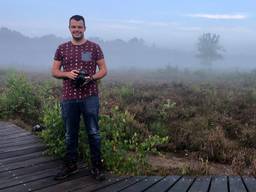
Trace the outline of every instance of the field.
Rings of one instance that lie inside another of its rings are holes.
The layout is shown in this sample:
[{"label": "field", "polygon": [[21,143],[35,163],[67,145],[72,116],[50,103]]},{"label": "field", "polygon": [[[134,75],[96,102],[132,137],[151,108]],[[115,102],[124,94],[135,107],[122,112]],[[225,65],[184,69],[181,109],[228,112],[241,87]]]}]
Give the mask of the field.
[{"label": "field", "polygon": [[[102,131],[102,137],[104,158],[107,169],[118,174],[159,174],[163,175],[170,174],[184,174],[197,175],[208,174],[231,175],[244,174],[255,175],[256,171],[256,83],[256,72],[216,72],[211,70],[193,71],[168,67],[161,70],[143,72],[134,70],[119,72],[111,71],[107,78],[99,82],[101,105],[101,114],[100,123]],[[1,120],[7,120],[15,122],[29,128],[38,123],[47,128],[40,134],[50,148],[49,154],[61,156],[64,150],[62,122],[59,116],[60,112],[58,101],[61,93],[61,81],[52,79],[48,74],[32,74],[1,71],[0,76],[1,81],[0,116]],[[86,161],[88,157],[88,148],[86,143],[80,142],[80,157]],[[80,140],[87,140],[85,132],[81,131]]]}]

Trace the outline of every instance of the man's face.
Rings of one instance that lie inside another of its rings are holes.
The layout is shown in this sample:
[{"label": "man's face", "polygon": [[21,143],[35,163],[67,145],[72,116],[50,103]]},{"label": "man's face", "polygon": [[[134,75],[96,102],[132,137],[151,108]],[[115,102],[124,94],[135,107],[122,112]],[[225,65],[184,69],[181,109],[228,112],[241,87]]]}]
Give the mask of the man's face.
[{"label": "man's face", "polygon": [[84,24],[82,20],[77,21],[73,19],[71,19],[70,22],[69,29],[74,40],[78,41],[82,39],[83,39],[85,30]]}]

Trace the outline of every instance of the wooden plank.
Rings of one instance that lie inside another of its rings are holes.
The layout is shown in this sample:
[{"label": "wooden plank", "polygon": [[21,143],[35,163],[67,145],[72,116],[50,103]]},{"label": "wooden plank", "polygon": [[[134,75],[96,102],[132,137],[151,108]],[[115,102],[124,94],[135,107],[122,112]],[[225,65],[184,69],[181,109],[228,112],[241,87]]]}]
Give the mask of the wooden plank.
[{"label": "wooden plank", "polygon": [[10,126],[1,127],[0,132],[0,133],[4,133],[5,132],[17,130],[18,131],[24,131],[28,132],[28,131],[22,128],[16,126],[8,125]]},{"label": "wooden plank", "polygon": [[1,137],[1,141],[5,141],[12,138],[17,138],[28,135],[33,135],[29,132],[24,132],[20,133],[17,133],[3,137],[2,139]]},{"label": "wooden plank", "polygon": [[[52,174],[51,176],[39,179],[34,180],[29,182],[23,183],[15,186],[9,187],[4,189],[5,192],[23,192],[39,190],[65,182],[73,180],[78,178],[87,176],[91,173],[88,172],[90,171],[86,169],[84,170],[82,170],[76,174],[71,176],[64,180],[58,181],[54,180],[54,178],[55,174]],[[84,180],[86,180],[85,177]]]},{"label": "wooden plank", "polygon": [[18,127],[13,124],[9,123],[6,123],[6,124],[0,127],[0,130],[13,129],[23,129],[19,127]]},{"label": "wooden plank", "polygon": [[4,179],[0,181],[0,191],[4,189],[8,188],[22,184],[38,180],[38,179],[42,179],[48,177],[56,175],[57,169],[58,168],[50,168],[52,169],[47,169],[41,170],[37,172],[33,172],[27,175],[19,176],[15,176],[11,178],[13,179]]},{"label": "wooden plank", "polygon": [[180,176],[168,176],[164,178],[152,186],[148,189],[147,188],[146,192],[164,192],[171,188],[177,181],[178,183],[178,180],[182,177]]},{"label": "wooden plank", "polygon": [[[35,180],[35,176],[40,175],[41,175],[40,177],[46,172],[50,173],[48,172],[50,171],[54,173],[50,175],[53,176],[59,171],[61,163],[59,162],[61,161],[54,161],[56,162],[51,162],[39,165],[37,169],[33,168],[34,167],[36,166],[34,165],[32,165],[33,167],[23,168],[22,169],[24,170],[18,169],[17,171],[17,169],[9,171],[3,176],[5,177],[0,177],[0,178],[4,178],[0,180],[0,185],[4,183],[10,183],[13,179],[17,180],[18,179],[23,181],[23,184],[26,178],[28,178],[30,179],[26,182],[31,181],[31,179]],[[82,165],[79,165],[79,169],[84,170],[86,169],[86,167],[83,163]]]},{"label": "wooden plank", "polygon": [[212,178],[210,190],[210,192],[228,192],[228,181],[227,176],[216,176],[212,177]]},{"label": "wooden plank", "polygon": [[175,185],[168,190],[168,192],[186,192],[192,184],[195,179],[195,177],[187,176],[183,176]]},{"label": "wooden plank", "polygon": [[87,175],[83,177],[79,177],[71,180],[67,180],[63,182],[59,183],[55,184],[57,185],[52,185],[48,187],[43,188],[39,190],[36,191],[41,192],[59,191],[63,192],[68,191],[74,191],[78,186],[83,185],[86,190],[86,186],[89,185],[96,184],[96,185],[100,183],[98,182],[90,176],[88,175]]},{"label": "wooden plank", "polygon": [[132,185],[127,188],[121,191],[124,192],[128,192],[132,191],[137,192],[146,190],[148,188],[159,181],[159,180],[163,178],[164,177],[156,176],[152,176],[141,180],[133,185]]},{"label": "wooden plank", "polygon": [[1,172],[0,174],[0,178],[5,178],[9,177],[12,178],[12,177],[25,175],[45,169],[53,168],[57,168],[60,167],[61,163],[59,160],[54,160],[56,161],[44,162],[43,162],[39,164],[33,165],[29,167],[25,167],[17,169],[11,170],[9,170],[5,172]]},{"label": "wooden plank", "polygon": [[16,169],[32,166],[40,163],[47,162],[54,160],[54,158],[52,157],[37,157],[39,158],[34,158],[26,161],[16,162],[8,164],[7,165],[3,164],[0,167],[0,172],[2,172]]},{"label": "wooden plank", "polygon": [[15,134],[25,133],[27,131],[22,130],[18,130],[14,129],[8,130],[9,129],[0,131],[0,137],[4,139],[4,137],[5,137]]},{"label": "wooden plank", "polygon": [[122,176],[124,177],[111,178],[101,182],[98,182],[94,180],[93,182],[84,183],[77,186],[76,188],[72,189],[72,191],[81,192],[89,192],[96,191],[103,188],[107,187],[122,181],[123,180],[129,177],[127,176]]},{"label": "wooden plank", "polygon": [[1,124],[0,126],[0,130],[5,129],[10,127],[14,127],[9,123],[4,123],[6,124]]},{"label": "wooden plank", "polygon": [[38,140],[42,140],[36,136],[32,135],[25,135],[27,136],[23,136],[18,138],[13,138],[6,140],[2,141],[1,139],[0,144],[0,145],[13,143],[17,143],[22,141],[31,140],[37,139]]},{"label": "wooden plank", "polygon": [[8,122],[7,123],[6,127],[10,128],[11,127],[17,129],[26,130],[12,123]]},{"label": "wooden plank", "polygon": [[242,179],[248,191],[249,192],[255,192],[256,190],[256,179],[254,177],[244,176],[243,175]]},{"label": "wooden plank", "polygon": [[200,176],[199,178],[198,176],[192,185],[189,190],[189,192],[207,192],[209,190],[211,179],[211,177],[207,176]]},{"label": "wooden plank", "polygon": [[29,159],[41,157],[46,155],[42,154],[44,153],[40,151],[41,152],[37,152],[23,155],[15,157],[8,158],[0,160],[0,165],[3,164],[7,165],[7,164],[11,163],[24,161]]},{"label": "wooden plank", "polygon": [[57,184],[46,187],[42,187],[41,189],[37,190],[37,192],[49,192],[54,191],[59,192],[72,191],[78,186],[82,183],[87,184],[94,182],[96,182],[89,176],[85,177],[82,177],[66,181],[61,183],[57,183]]},{"label": "wooden plank", "polygon": [[229,192],[247,192],[247,191],[242,180],[240,176],[230,176],[228,177],[229,181]]},{"label": "wooden plank", "polygon": [[0,159],[11,158],[9,157],[20,156],[25,154],[29,154],[30,153],[42,151],[46,149],[46,147],[45,146],[33,147],[35,146],[27,148],[21,150],[13,151],[2,153],[0,155]]},{"label": "wooden plank", "polygon": [[1,138],[2,136],[6,136],[17,133],[22,133],[27,132],[25,130],[15,129],[8,129],[4,130],[1,130],[0,133]]},{"label": "wooden plank", "polygon": [[0,127],[4,126],[9,124],[9,123],[2,121],[0,121]]},{"label": "wooden plank", "polygon": [[45,146],[45,145],[41,143],[37,143],[35,144],[30,144],[23,146],[14,146],[5,148],[0,150],[0,155],[5,153],[22,150],[29,148],[36,147],[41,147]]},{"label": "wooden plank", "polygon": [[10,127],[1,128],[0,131],[0,135],[3,136],[3,135],[5,136],[13,134],[24,133],[30,133],[30,132],[26,130],[16,126],[8,126]]},{"label": "wooden plank", "polygon": [[123,190],[127,188],[129,188],[129,186],[134,185],[139,182],[148,177],[144,176],[138,176],[136,177],[132,177],[125,179],[120,182],[114,184],[100,189],[96,191],[99,192],[115,192]]},{"label": "wooden plank", "polygon": [[15,146],[23,146],[27,144],[29,144],[38,143],[42,141],[38,139],[29,139],[27,140],[20,141],[18,142],[14,142],[3,144],[0,145],[0,150],[3,148]]},{"label": "wooden plank", "polygon": [[8,152],[21,150],[24,149],[33,147],[37,147],[44,146],[44,144],[40,143],[36,142],[38,143],[32,143],[19,146],[12,146],[4,148],[1,148],[0,150],[0,154]]},{"label": "wooden plank", "polygon": [[24,129],[13,124],[9,124],[5,126],[1,126],[0,131],[3,131],[7,129],[12,130],[23,130],[28,131]]}]

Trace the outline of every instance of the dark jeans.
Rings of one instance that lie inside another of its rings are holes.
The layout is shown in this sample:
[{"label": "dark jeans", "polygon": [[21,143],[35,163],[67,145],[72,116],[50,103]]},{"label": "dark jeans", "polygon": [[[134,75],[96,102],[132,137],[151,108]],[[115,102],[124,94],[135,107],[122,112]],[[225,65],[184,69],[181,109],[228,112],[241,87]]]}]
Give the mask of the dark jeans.
[{"label": "dark jeans", "polygon": [[74,100],[66,100],[61,102],[62,116],[64,121],[65,131],[66,155],[65,157],[67,162],[76,162],[78,158],[78,139],[80,119],[81,114],[82,114],[87,131],[89,142],[91,157],[92,166],[97,167],[101,165],[100,139],[98,120],[99,108],[99,100],[98,96],[91,96],[84,99]]}]

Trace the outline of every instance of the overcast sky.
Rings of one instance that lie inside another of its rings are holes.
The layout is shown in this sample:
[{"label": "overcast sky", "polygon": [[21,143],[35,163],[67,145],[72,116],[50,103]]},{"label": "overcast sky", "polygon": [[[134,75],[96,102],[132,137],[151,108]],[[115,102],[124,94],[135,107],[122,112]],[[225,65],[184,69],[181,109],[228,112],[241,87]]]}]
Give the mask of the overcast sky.
[{"label": "overcast sky", "polygon": [[108,40],[119,38],[125,40],[135,37],[142,38],[148,42],[161,46],[168,47],[186,47],[191,48],[195,43],[199,35],[205,32],[210,32],[220,34],[222,42],[228,47],[239,46],[243,47],[256,45],[256,0],[216,0],[212,1],[208,0],[149,0],[78,0],[74,1],[60,0],[0,0],[0,27],[7,27],[11,29],[16,30],[30,37],[52,34],[63,37],[69,37],[68,24],[68,20],[71,15],[80,14],[84,16],[86,20],[87,30],[86,35],[90,37],[95,36]]}]

